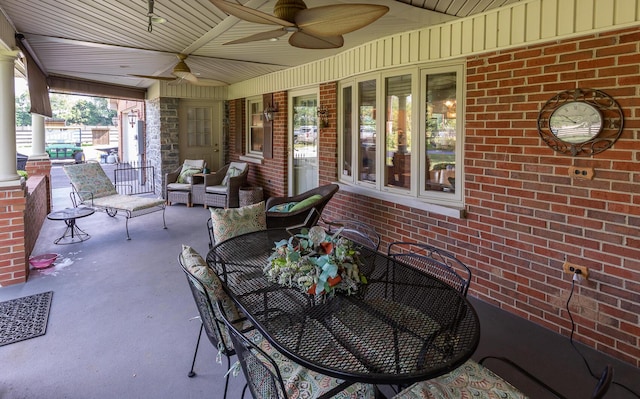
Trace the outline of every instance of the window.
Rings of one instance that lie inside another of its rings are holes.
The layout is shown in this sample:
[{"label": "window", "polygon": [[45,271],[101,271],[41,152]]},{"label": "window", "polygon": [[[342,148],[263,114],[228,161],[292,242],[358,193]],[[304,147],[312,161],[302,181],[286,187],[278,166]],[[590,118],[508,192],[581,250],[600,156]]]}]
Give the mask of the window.
[{"label": "window", "polygon": [[212,123],[211,108],[199,107],[190,107],[187,111],[187,142],[189,147],[207,147],[211,146],[211,127]]},{"label": "window", "polygon": [[[395,200],[410,199],[416,204],[436,204],[459,208],[463,206],[462,189],[462,123],[457,119],[461,112],[463,80],[463,64],[444,67],[418,67],[376,74],[340,83],[340,122],[339,155],[342,168],[340,180],[344,183],[367,190],[369,195]],[[354,171],[352,161],[356,162]]]},{"label": "window", "polygon": [[248,119],[247,124],[247,141],[246,139],[247,146],[246,153],[249,155],[262,156],[264,143],[263,112],[262,97],[253,98],[247,99],[247,115]]}]

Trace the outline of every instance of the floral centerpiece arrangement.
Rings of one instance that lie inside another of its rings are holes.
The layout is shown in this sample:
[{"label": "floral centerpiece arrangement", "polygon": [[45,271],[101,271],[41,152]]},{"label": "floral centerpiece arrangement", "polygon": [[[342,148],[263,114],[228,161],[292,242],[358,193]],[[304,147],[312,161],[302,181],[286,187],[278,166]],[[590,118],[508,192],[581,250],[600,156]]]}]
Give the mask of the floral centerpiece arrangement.
[{"label": "floral centerpiece arrangement", "polygon": [[311,295],[332,294],[338,291],[350,294],[357,292],[359,284],[366,284],[366,278],[360,271],[359,252],[353,242],[339,235],[339,230],[335,235],[330,235],[320,226],[315,226],[310,229],[275,243],[274,253],[269,257],[268,262],[263,271],[269,280],[290,287],[297,287]]}]

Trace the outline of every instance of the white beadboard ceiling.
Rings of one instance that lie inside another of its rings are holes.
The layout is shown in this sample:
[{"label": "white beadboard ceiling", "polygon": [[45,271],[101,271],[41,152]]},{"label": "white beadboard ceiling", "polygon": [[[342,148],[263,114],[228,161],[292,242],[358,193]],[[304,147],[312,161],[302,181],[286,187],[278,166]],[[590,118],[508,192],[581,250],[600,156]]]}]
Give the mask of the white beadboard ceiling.
[{"label": "white beadboard ceiling", "polygon": [[[370,0],[365,3],[386,5],[390,7],[389,13],[365,28],[345,35],[345,47],[331,50],[309,50],[292,47],[287,43],[286,36],[275,42],[265,41],[234,45],[221,45],[226,42],[253,34],[275,29],[271,26],[248,23],[227,15],[218,9],[209,0],[155,0],[155,14],[168,20],[163,24],[154,24],[152,33],[147,31],[147,0],[0,0],[0,8],[17,32],[23,35],[34,56],[47,74],[142,88],[150,87],[155,80],[137,78],[129,75],[171,76],[171,71],[178,60],[174,54],[181,53],[189,55],[186,62],[198,78],[217,80],[231,84],[326,57],[377,38],[434,25],[453,19],[464,17],[523,0]],[[241,0],[245,5],[271,14],[276,0]],[[344,4],[363,2],[356,0],[306,0],[309,8],[332,4]]]}]

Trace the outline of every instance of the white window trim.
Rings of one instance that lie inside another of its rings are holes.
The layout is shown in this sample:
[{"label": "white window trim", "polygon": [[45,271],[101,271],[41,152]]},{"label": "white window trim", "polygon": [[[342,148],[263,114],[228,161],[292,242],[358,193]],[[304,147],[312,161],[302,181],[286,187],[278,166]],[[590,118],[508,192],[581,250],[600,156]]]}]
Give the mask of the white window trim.
[{"label": "white window trim", "polygon": [[[342,169],[338,171],[338,183],[342,190],[408,206],[417,209],[457,218],[466,218],[464,198],[464,181],[462,172],[464,165],[463,153],[464,135],[464,110],[465,98],[464,89],[466,81],[464,62],[461,60],[453,63],[440,63],[436,65],[418,65],[411,68],[400,68],[372,74],[367,74],[340,82],[338,86],[339,104],[342,104],[343,88],[351,86],[353,99],[353,118],[358,119],[358,82],[374,79],[377,81],[377,108],[380,109],[380,104],[385,104],[384,81],[386,77],[412,73],[412,91],[419,94],[412,99],[412,113],[420,118],[412,118],[412,143],[416,143],[412,149],[412,153],[420,154],[420,157],[412,157],[411,165],[412,171],[412,190],[390,188],[383,184],[384,172],[378,168],[375,184],[359,181],[357,167],[357,139],[353,137],[354,143],[352,153],[352,176],[346,176],[341,173]],[[456,168],[455,172],[456,188],[455,193],[448,193],[432,191],[425,191],[420,182],[425,178],[423,168],[426,160],[422,150],[426,149],[424,116],[426,109],[426,89],[424,80],[426,75],[454,71],[457,75],[456,97],[458,117],[456,123]],[[343,150],[342,108],[339,107],[338,124],[338,158],[341,166],[344,159]],[[380,134],[382,127],[381,117],[376,117],[377,134],[375,143],[378,149],[384,142],[384,134]],[[377,155],[377,164],[384,165],[384,153],[380,151]],[[354,120],[352,130],[356,132],[358,123]]]}]

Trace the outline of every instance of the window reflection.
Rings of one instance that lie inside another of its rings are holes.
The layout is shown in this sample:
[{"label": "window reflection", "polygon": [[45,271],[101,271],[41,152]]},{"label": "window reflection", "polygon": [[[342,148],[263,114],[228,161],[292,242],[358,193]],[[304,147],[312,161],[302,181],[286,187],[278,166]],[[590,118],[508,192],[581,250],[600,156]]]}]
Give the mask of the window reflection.
[{"label": "window reflection", "polygon": [[410,189],[411,177],[411,74],[386,78],[385,83],[386,106],[385,113],[385,143],[386,185]]},{"label": "window reflection", "polygon": [[358,104],[359,130],[360,134],[359,139],[359,149],[358,153],[359,163],[358,169],[359,173],[359,180],[363,181],[372,182],[376,181],[376,104],[376,80],[367,81],[359,82],[358,89]]},{"label": "window reflection", "polygon": [[343,165],[342,172],[344,176],[352,176],[352,167],[353,163],[352,158],[352,150],[353,132],[352,125],[353,121],[352,114],[353,114],[352,107],[352,86],[344,87],[342,94],[343,106],[343,117],[342,124],[343,130],[342,141],[343,149],[342,147]]},{"label": "window reflection", "polygon": [[425,190],[430,190],[450,192],[454,192],[455,188],[456,140],[457,105],[456,92],[456,72],[428,75],[426,81],[426,138]]}]

